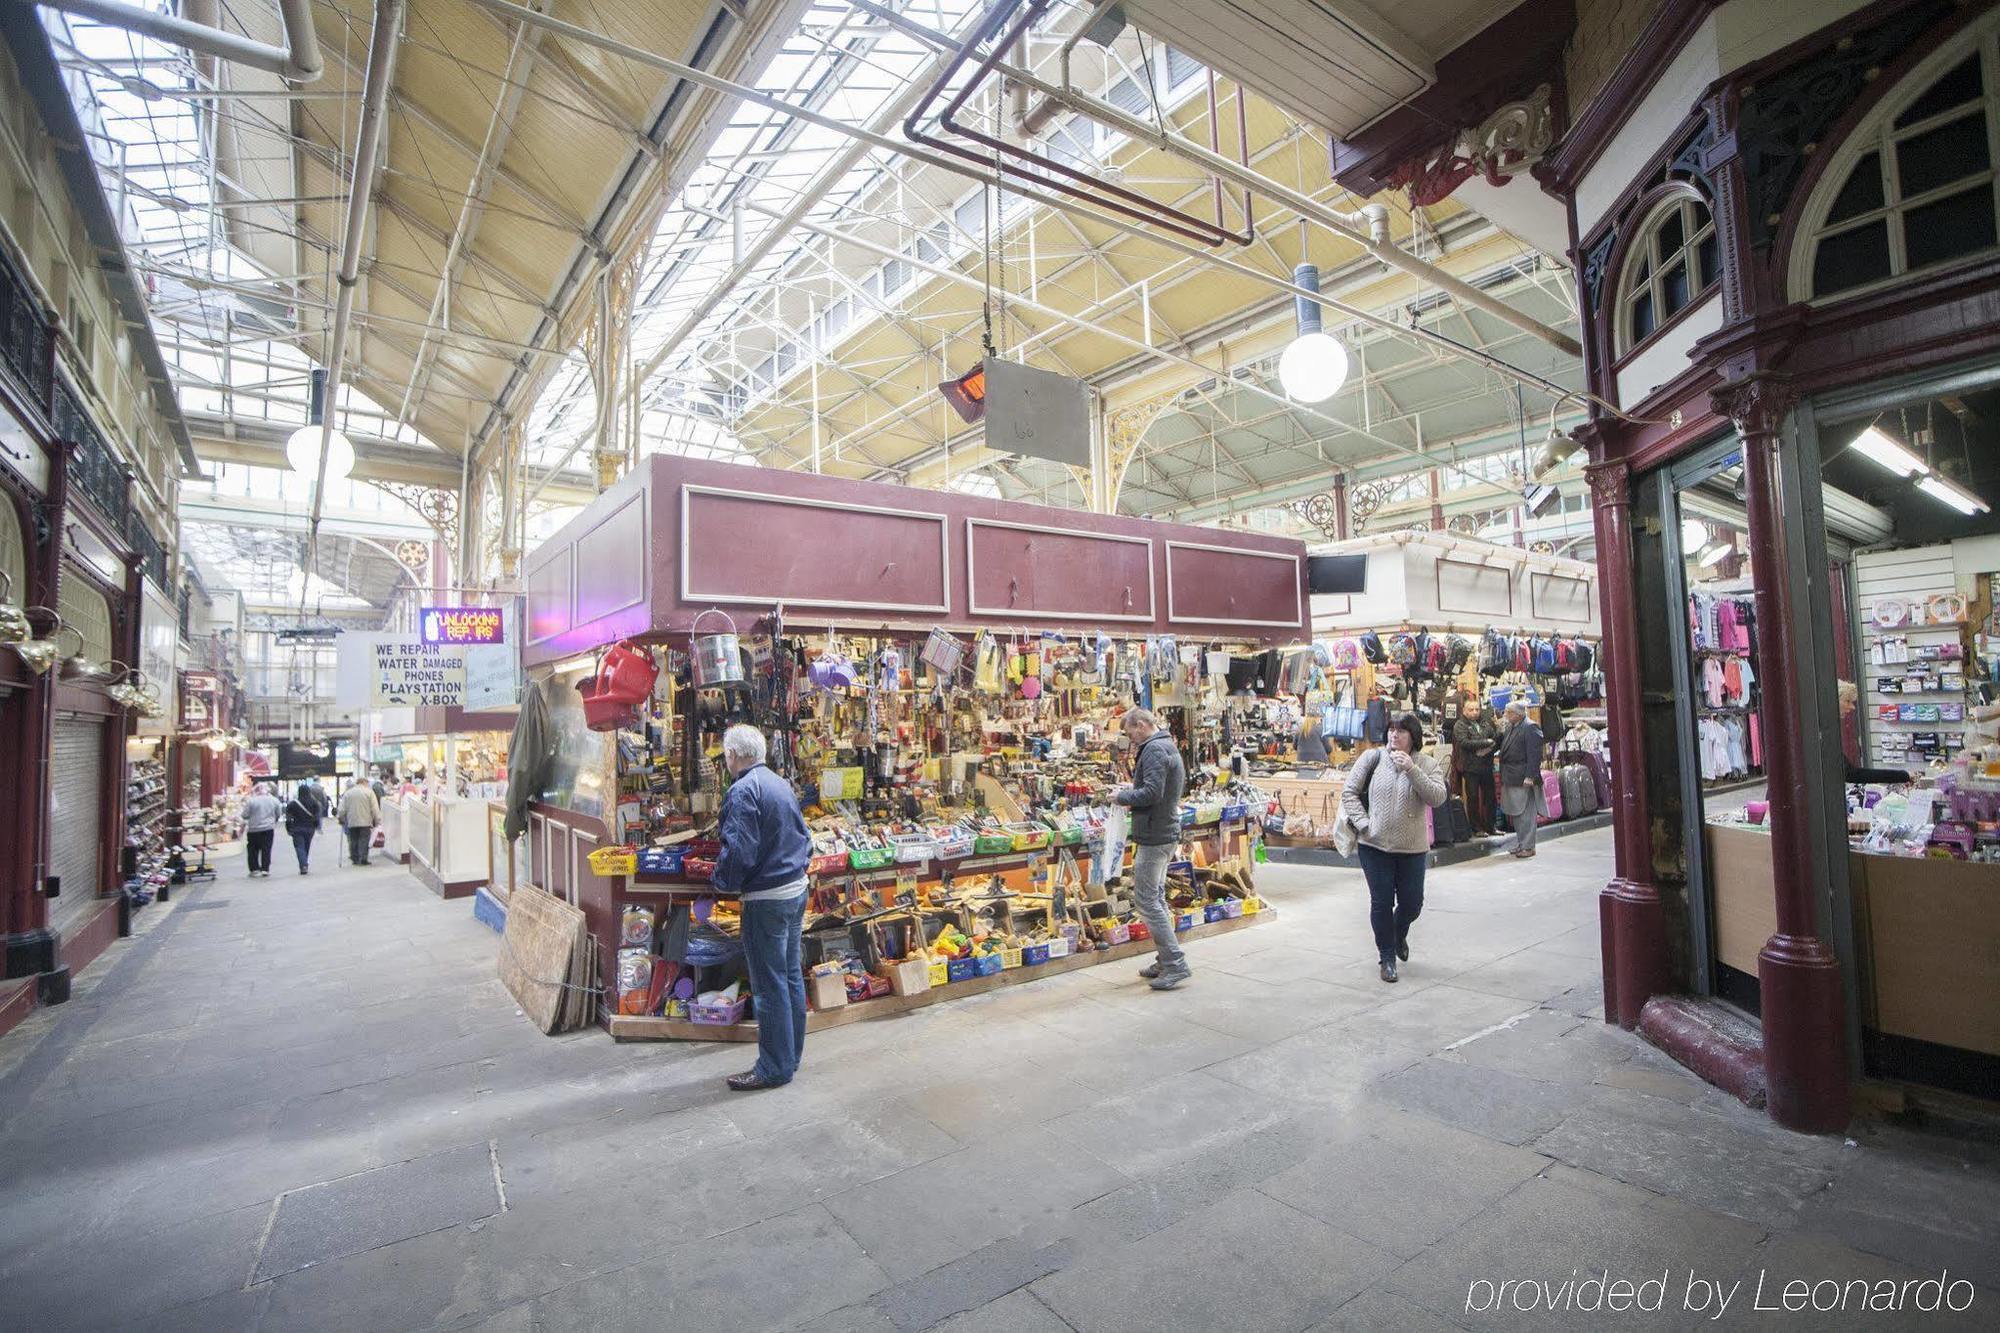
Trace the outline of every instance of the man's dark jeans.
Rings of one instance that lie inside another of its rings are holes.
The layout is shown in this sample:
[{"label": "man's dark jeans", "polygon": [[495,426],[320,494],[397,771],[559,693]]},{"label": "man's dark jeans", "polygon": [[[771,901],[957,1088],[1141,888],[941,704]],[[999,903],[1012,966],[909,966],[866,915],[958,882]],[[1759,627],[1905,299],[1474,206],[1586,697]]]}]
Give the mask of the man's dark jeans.
[{"label": "man's dark jeans", "polygon": [[801,1061],[806,1031],[807,1011],[801,952],[801,930],[808,894],[803,892],[788,900],[746,902],[742,906],[742,936],[757,1020],[759,1057],[752,1071],[769,1084],[790,1082]]},{"label": "man's dark jeans", "polygon": [[369,865],[369,851],[374,831],[372,825],[347,828],[349,859],[353,865]]}]

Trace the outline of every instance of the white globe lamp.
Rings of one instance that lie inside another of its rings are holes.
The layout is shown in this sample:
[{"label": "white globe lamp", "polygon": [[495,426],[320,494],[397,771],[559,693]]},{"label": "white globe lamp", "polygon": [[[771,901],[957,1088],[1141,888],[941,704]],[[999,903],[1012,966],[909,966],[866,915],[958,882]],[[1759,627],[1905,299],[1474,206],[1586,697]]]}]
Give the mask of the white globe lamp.
[{"label": "white globe lamp", "polygon": [[1343,346],[1336,338],[1323,332],[1314,331],[1301,334],[1284,349],[1279,362],[1279,378],[1286,395],[1294,401],[1310,404],[1324,402],[1339,392],[1349,373],[1349,358]]},{"label": "white globe lamp", "polygon": [[[286,457],[290,466],[310,479],[319,474],[320,448],[324,425],[308,424],[293,432],[286,443]],[[355,459],[352,445],[340,431],[334,429],[326,437],[325,481],[330,483],[346,478],[351,473]]]},{"label": "white globe lamp", "polygon": [[1698,551],[1708,544],[1709,534],[1707,526],[1699,520],[1691,518],[1684,518],[1681,525],[1682,545],[1684,552],[1691,553]]}]

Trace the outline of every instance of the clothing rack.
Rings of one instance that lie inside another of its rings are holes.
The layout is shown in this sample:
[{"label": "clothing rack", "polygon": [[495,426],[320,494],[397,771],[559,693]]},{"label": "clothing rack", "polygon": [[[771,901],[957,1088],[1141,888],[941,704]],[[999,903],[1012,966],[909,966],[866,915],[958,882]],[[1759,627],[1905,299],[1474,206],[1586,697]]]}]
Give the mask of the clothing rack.
[{"label": "clothing rack", "polygon": [[1361,626],[1342,626],[1318,637],[1327,638],[1354,638],[1368,633],[1385,634],[1427,632],[1441,632],[1479,638],[1490,631],[1514,637],[1564,638],[1594,643],[1602,636],[1596,634],[1558,628],[1493,624],[1476,625],[1458,622],[1406,622]]}]

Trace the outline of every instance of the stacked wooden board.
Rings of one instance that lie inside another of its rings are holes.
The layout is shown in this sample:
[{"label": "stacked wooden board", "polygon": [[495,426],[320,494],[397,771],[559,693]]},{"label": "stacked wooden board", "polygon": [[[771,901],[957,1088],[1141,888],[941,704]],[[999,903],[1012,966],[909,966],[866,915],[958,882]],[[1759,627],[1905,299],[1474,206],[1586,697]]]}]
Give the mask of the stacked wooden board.
[{"label": "stacked wooden board", "polygon": [[544,1034],[577,1029],[595,1020],[598,976],[596,939],[587,928],[583,911],[531,885],[518,886],[509,902],[499,958],[499,977],[527,1016]]}]

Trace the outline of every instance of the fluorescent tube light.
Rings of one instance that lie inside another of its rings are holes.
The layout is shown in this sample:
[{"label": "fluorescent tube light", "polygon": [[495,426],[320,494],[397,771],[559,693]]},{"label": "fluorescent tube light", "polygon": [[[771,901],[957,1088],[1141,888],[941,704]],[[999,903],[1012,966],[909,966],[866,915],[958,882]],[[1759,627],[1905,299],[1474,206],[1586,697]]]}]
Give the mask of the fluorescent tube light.
[{"label": "fluorescent tube light", "polygon": [[1936,474],[1930,474],[1917,479],[1918,488],[1967,515],[1988,512],[1991,508],[1983,499],[1962,487]]},{"label": "fluorescent tube light", "polygon": [[1918,476],[1929,471],[1928,464],[1913,452],[1872,424],[1858,436],[1852,445],[1878,465],[1902,477]]}]

